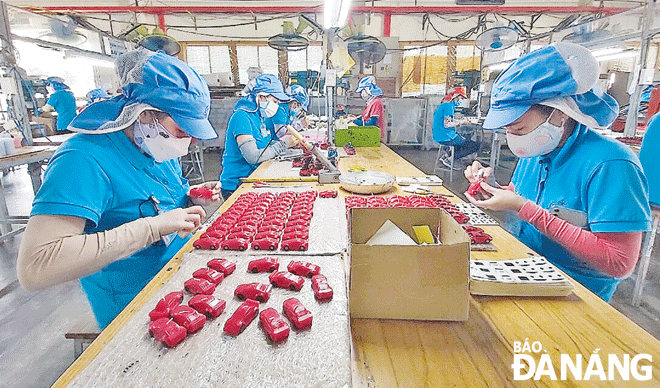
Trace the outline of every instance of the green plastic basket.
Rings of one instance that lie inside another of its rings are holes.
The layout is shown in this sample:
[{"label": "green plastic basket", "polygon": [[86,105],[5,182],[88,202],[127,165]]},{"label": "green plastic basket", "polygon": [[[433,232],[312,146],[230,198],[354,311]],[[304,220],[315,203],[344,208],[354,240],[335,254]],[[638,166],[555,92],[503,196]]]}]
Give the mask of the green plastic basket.
[{"label": "green plastic basket", "polygon": [[350,142],[355,147],[380,147],[380,128],[376,126],[349,126],[348,129],[337,129],[335,133],[335,142],[336,146],[341,147]]}]

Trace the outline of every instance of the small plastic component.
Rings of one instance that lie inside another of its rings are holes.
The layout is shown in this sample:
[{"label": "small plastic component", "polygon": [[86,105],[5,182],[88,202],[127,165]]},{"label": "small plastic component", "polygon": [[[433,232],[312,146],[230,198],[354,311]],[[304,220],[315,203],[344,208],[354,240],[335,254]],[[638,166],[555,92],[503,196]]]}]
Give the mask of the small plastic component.
[{"label": "small plastic component", "polygon": [[474,181],[468,188],[467,193],[478,200],[483,200],[487,199],[491,197],[491,195],[481,187],[481,183],[485,182],[485,178],[482,177]]},{"label": "small plastic component", "polygon": [[298,238],[295,238],[291,239],[282,241],[281,245],[281,249],[285,251],[293,250],[306,251],[308,248],[308,241],[305,239]]},{"label": "small plastic component", "polygon": [[302,304],[297,298],[289,298],[283,302],[283,309],[284,313],[288,319],[292,322],[295,328],[299,330],[303,330],[309,328],[312,324],[312,320],[313,316]]},{"label": "small plastic component", "polygon": [[249,299],[243,302],[225,323],[223,330],[229,335],[236,336],[243,332],[246,327],[252,322],[259,312],[259,302]]},{"label": "small plastic component", "polygon": [[215,250],[219,248],[221,244],[221,240],[216,238],[211,237],[207,237],[205,238],[200,238],[193,243],[194,248],[199,249]]},{"label": "small plastic component", "polygon": [[300,276],[287,272],[282,271],[278,271],[273,273],[269,276],[269,280],[271,284],[275,287],[286,289],[293,291],[300,291],[304,283],[304,279]]},{"label": "small plastic component", "polygon": [[311,277],[320,273],[320,267],[314,264],[308,262],[300,261],[291,261],[287,267],[288,271],[294,274],[301,276],[305,276],[311,278]]},{"label": "small plastic component", "polygon": [[157,302],[155,309],[150,312],[149,315],[151,321],[154,321],[160,318],[169,318],[172,309],[178,306],[183,300],[183,291],[176,291],[178,292],[173,292],[166,295]]},{"label": "small plastic component", "polygon": [[266,257],[251,261],[248,265],[248,271],[253,273],[266,272],[271,272],[276,271],[279,267],[279,262],[277,258],[271,257]]},{"label": "small plastic component", "polygon": [[224,278],[224,274],[213,269],[209,268],[200,268],[193,273],[193,277],[207,280],[211,282],[216,285],[220,284]]},{"label": "small plastic component", "polygon": [[207,264],[208,267],[213,269],[224,274],[225,278],[232,273],[233,273],[236,267],[236,264],[225,259],[221,258],[217,258],[210,260]]},{"label": "small plastic component", "polygon": [[243,251],[247,249],[248,244],[248,240],[240,238],[237,238],[233,239],[228,239],[223,241],[222,244],[222,248],[225,250],[236,250]]},{"label": "small plastic component", "polygon": [[184,340],[187,335],[187,330],[183,327],[177,324],[174,320],[167,318],[160,318],[150,323],[149,332],[155,339],[163,343],[168,347],[174,347]]},{"label": "small plastic component", "polygon": [[256,282],[254,283],[242,284],[238,286],[235,290],[234,295],[238,298],[242,300],[250,299],[255,300],[261,303],[264,303],[268,301],[273,287],[269,284],[265,284]]},{"label": "small plastic component", "polygon": [[184,283],[184,286],[187,291],[194,295],[199,294],[204,294],[208,295],[212,294],[215,290],[216,285],[207,280],[203,279],[195,278],[191,278]]},{"label": "small plastic component", "polygon": [[264,238],[253,241],[252,246],[253,249],[258,250],[263,249],[267,249],[272,251],[278,248],[279,243],[278,239],[266,237]]},{"label": "small plastic component", "polygon": [[343,147],[347,155],[355,155],[356,153],[355,149],[351,142],[347,142]]},{"label": "small plastic component", "polygon": [[313,276],[311,281],[312,283],[312,288],[315,294],[316,299],[320,301],[330,300],[333,296],[333,290],[328,283],[327,278],[323,275],[319,274]]},{"label": "small plastic component", "polygon": [[214,318],[218,317],[224,310],[226,306],[226,302],[211,295],[198,294],[193,297],[189,300],[188,305],[193,308],[200,313],[204,314],[209,317]]},{"label": "small plastic component", "polygon": [[336,198],[338,194],[336,190],[327,190],[325,191],[319,192],[319,197],[324,198]]},{"label": "small plastic component", "polygon": [[206,316],[200,313],[196,310],[189,306],[185,305],[180,305],[172,310],[172,317],[176,323],[184,327],[189,333],[193,333],[201,329],[204,325],[206,321]]},{"label": "small plastic component", "polygon": [[278,312],[272,308],[267,308],[260,313],[260,321],[263,329],[271,340],[274,342],[280,342],[288,337],[290,330],[289,324],[285,322]]},{"label": "small plastic component", "polygon": [[212,190],[208,188],[204,187],[198,187],[200,188],[195,188],[190,190],[190,197],[193,198],[201,198],[211,200],[213,196],[214,195]]}]

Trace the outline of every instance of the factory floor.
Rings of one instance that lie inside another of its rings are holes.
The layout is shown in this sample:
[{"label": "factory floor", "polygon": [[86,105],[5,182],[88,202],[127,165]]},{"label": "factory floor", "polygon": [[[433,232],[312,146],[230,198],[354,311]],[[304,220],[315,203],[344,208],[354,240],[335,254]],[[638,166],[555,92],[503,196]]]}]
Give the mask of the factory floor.
[{"label": "factory floor", "polygon": [[[71,282],[35,292],[23,290],[16,279],[16,258],[21,238],[21,234],[0,243],[0,387],[49,387],[74,360],[73,351],[73,340],[64,339],[64,334],[80,324],[91,324],[94,320],[89,304],[78,282]],[[660,340],[660,266],[656,255],[652,260],[641,306],[636,308],[630,305],[635,275],[622,282],[611,304],[618,310]],[[2,181],[10,215],[29,215],[33,195],[27,168],[23,166],[12,171],[2,173]],[[408,147],[394,149],[403,157],[427,173],[432,173],[437,150],[423,150]],[[219,168],[219,155],[217,151],[211,150],[204,153],[204,174],[206,180],[217,179]],[[457,171],[450,183],[447,174],[437,173],[446,181],[446,185],[455,193],[462,193],[468,187],[461,171]],[[497,177],[500,182],[508,182],[514,164],[513,159],[504,155],[501,169],[497,170]],[[660,239],[656,239],[655,252],[660,253]],[[501,218],[504,214],[492,214]]]}]

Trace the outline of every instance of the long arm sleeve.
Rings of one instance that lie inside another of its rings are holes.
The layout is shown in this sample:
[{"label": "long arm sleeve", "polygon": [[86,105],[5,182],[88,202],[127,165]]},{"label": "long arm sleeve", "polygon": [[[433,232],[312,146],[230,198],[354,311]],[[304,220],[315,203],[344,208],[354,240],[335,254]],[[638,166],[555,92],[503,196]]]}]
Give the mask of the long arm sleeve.
[{"label": "long arm sleeve", "polygon": [[276,141],[274,142],[264,149],[259,149],[254,138],[250,139],[245,141],[239,145],[241,154],[249,164],[256,165],[264,161],[272,159],[284,152],[287,148],[285,141]]},{"label": "long arm sleeve", "polygon": [[518,216],[531,224],[541,232],[590,264],[599,271],[609,276],[618,278],[625,277],[633,271],[637,262],[642,238],[642,232],[598,233],[593,233],[571,224],[551,214],[546,210],[530,201],[526,201],[519,211]]},{"label": "long arm sleeve", "polygon": [[89,275],[98,271],[115,261],[125,258],[161,239],[157,228],[151,223],[151,217],[141,218],[106,231],[89,234],[83,233],[86,220],[79,217],[56,215],[36,215],[29,218],[18,255],[17,272],[19,281],[24,288],[33,290],[47,287]]}]

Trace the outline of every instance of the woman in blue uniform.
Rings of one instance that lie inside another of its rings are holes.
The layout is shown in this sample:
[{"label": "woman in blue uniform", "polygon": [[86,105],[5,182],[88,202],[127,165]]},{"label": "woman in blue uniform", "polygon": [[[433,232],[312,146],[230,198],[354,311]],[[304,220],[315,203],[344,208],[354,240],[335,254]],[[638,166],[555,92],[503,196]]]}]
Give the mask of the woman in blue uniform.
[{"label": "woman in blue uniform", "polygon": [[[50,161],[41,187],[34,200],[31,215],[21,242],[17,265],[18,279],[26,289],[37,289],[79,278],[101,329],[105,327],[160,270],[184,244],[190,232],[199,226],[205,214],[201,206],[188,207],[188,183],[182,176],[178,157],[186,154],[192,138],[209,139],[217,137],[208,120],[210,101],[208,87],[203,79],[185,63],[164,53],[140,50],[130,52],[118,58],[117,71],[122,84],[122,95],[91,105],[72,122],[68,129],[79,133],[63,143]],[[204,185],[215,191],[217,200],[220,192],[218,182],[208,182]]]},{"label": "woman in blue uniform", "polygon": [[[560,42],[532,52],[519,59],[497,78],[492,88],[490,109],[484,123],[485,129],[506,128],[509,149],[520,158],[509,186],[502,187],[494,183],[481,185],[492,197],[481,201],[469,197],[471,202],[488,209],[514,211],[518,217],[505,227],[523,242],[605,300],[610,300],[620,281],[634,270],[638,258],[642,235],[651,226],[647,184],[639,161],[627,146],[601,136],[591,128],[608,127],[618,114],[618,105],[614,99],[596,87],[599,73],[597,62],[587,49],[579,45]],[[480,176],[490,177],[492,171],[476,162],[465,170],[465,175],[472,182]]]},{"label": "woman in blue uniform", "polygon": [[264,161],[272,159],[297,143],[294,137],[290,135],[282,135],[278,140],[273,132],[267,128],[267,119],[272,118],[278,112],[280,103],[287,103],[291,98],[285,94],[281,83],[277,77],[271,74],[261,74],[255,78],[248,95],[239,100],[234,108],[234,112],[230,118],[228,124],[220,178],[222,186],[222,196],[226,199],[236,190],[240,183],[240,179],[248,176]]},{"label": "woman in blue uniform", "polygon": [[48,77],[46,83],[47,88],[49,92],[49,98],[47,102],[40,110],[44,112],[56,111],[58,115],[57,120],[57,132],[64,132],[77,113],[75,98],[68,85],[65,84],[63,79],[59,77]]}]

